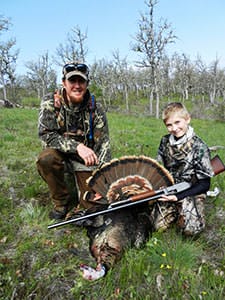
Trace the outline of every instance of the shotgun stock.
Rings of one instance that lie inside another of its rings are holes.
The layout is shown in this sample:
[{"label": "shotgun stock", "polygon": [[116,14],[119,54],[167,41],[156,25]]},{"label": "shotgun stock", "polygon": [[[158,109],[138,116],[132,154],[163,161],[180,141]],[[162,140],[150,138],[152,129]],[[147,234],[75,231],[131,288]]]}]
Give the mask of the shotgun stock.
[{"label": "shotgun stock", "polygon": [[225,166],[220,157],[218,156],[220,155],[217,155],[211,159],[211,163],[213,171],[215,176],[224,171],[225,171]]}]

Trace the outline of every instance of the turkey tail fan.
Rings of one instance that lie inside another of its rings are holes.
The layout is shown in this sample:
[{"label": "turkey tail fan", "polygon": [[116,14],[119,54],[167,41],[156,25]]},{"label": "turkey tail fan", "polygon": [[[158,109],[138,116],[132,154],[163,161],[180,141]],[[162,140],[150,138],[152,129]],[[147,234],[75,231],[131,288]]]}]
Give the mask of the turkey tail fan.
[{"label": "turkey tail fan", "polygon": [[93,172],[92,176],[88,178],[87,182],[88,186],[96,192],[100,193],[102,196],[106,196],[108,189],[112,182],[114,182],[120,177],[119,170],[117,167],[119,163],[119,159],[114,159],[109,162],[104,164],[98,169]]},{"label": "turkey tail fan", "polygon": [[[114,159],[109,162],[102,165],[101,168],[96,170],[88,180],[87,183],[94,191],[99,193],[104,196],[106,196],[108,189],[109,185],[110,185],[118,179],[120,178],[124,178],[127,176],[127,172],[128,168],[126,166],[129,160],[129,169],[131,169],[131,164],[130,160],[134,157],[129,156],[131,157],[123,157],[119,159]],[[131,173],[129,170],[129,175],[134,173]]]},{"label": "turkey tail fan", "polygon": [[118,159],[114,159],[109,162],[110,163],[106,163],[101,167],[100,171],[103,176],[105,176],[107,182],[111,184],[113,182],[117,180],[119,176],[118,172],[118,168],[117,167],[119,163],[119,161]]},{"label": "turkey tail fan", "polygon": [[135,160],[135,156],[125,156],[118,159],[118,164],[114,167],[116,167],[117,175],[117,179],[121,178],[125,178],[128,175],[132,175],[132,165],[133,165]]},{"label": "turkey tail fan", "polygon": [[111,184],[107,182],[105,176],[103,175],[102,174],[100,170],[102,169],[97,169],[97,170],[93,172],[92,176],[87,179],[87,184],[94,192],[99,193],[104,197],[107,193],[110,185]]},{"label": "turkey tail fan", "polygon": [[97,170],[93,172],[92,176],[87,180],[88,186],[96,193],[100,193],[109,203],[120,200],[124,198],[150,190],[154,189],[155,190],[159,189],[163,187],[169,186],[174,183],[173,179],[170,173],[161,165],[155,160],[149,157],[143,156],[125,156],[118,159],[114,159],[107,163]]}]

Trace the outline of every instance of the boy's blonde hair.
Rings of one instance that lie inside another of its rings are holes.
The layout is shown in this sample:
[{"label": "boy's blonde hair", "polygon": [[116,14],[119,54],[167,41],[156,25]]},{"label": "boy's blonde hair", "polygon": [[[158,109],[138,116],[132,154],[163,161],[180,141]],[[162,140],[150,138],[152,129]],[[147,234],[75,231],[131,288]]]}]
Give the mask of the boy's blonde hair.
[{"label": "boy's blonde hair", "polygon": [[191,116],[190,115],[186,108],[182,103],[178,102],[171,102],[173,103],[169,103],[164,109],[162,113],[162,118],[165,123],[169,117],[173,114],[177,113],[181,118],[187,119]]}]

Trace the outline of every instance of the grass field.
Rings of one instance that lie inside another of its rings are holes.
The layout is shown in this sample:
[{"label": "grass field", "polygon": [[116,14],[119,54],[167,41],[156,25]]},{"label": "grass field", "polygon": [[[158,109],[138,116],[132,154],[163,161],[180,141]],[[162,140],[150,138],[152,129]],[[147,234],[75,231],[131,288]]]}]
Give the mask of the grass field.
[{"label": "grass field", "polygon": [[[219,196],[207,199],[206,206],[207,225],[205,231],[199,238],[194,240],[182,238],[173,227],[165,233],[154,233],[143,249],[128,249],[122,260],[110,271],[106,277],[96,282],[85,282],[80,275],[79,264],[84,263],[95,266],[94,260],[89,253],[86,231],[71,225],[52,230],[46,229],[49,222],[48,214],[51,208],[47,186],[41,179],[37,173],[35,163],[36,157],[41,150],[41,146],[37,134],[37,125],[38,111],[29,109],[0,109],[0,116],[0,232],[0,300],[28,300],[88,299],[92,300],[125,299],[149,300],[162,299],[195,299],[220,300],[225,299],[225,259],[224,255],[225,241],[225,227],[224,223],[225,215],[225,172],[212,179],[211,190],[217,187],[221,190]],[[154,158],[161,136],[166,134],[166,129],[160,120],[147,117],[139,117],[110,113],[108,115],[113,157],[118,157],[126,155],[146,155]],[[210,120],[192,120],[196,132],[210,146],[225,146],[225,136],[224,123]],[[225,161],[225,149],[220,149],[211,155],[218,154]]]}]

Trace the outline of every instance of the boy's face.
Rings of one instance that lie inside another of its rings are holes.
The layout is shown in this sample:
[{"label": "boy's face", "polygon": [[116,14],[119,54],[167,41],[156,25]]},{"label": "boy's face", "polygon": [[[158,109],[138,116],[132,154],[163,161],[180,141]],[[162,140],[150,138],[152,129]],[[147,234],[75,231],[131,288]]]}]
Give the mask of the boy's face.
[{"label": "boy's face", "polygon": [[189,123],[190,123],[190,118],[189,116],[184,118],[185,117],[182,117],[177,113],[173,114],[171,114],[171,115],[165,122],[165,124],[167,128],[169,133],[175,136],[176,138],[180,138],[181,137],[187,132]]}]

